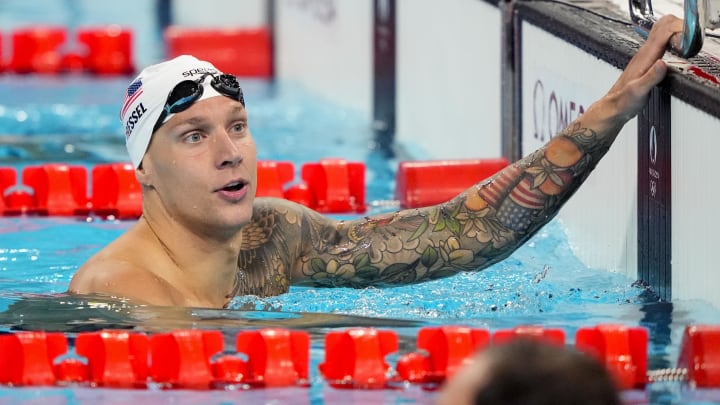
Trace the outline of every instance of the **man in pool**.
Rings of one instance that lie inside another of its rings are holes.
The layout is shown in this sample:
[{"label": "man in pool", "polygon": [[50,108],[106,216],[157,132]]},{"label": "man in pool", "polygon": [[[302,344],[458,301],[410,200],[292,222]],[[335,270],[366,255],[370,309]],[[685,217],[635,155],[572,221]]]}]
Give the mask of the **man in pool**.
[{"label": "man in pool", "polygon": [[256,198],[256,146],[251,135],[242,92],[235,77],[221,74],[210,64],[185,55],[144,69],[130,85],[121,111],[128,151],[143,192],[143,215],[130,229],[87,261],[75,274],[68,290],[75,294],[99,293],[155,305],[224,307],[237,295],[269,296],[287,292],[290,285],[354,287],[387,286],[431,280],[465,271],[477,271],[504,259],[549,221],[582,183],[609,148],[622,127],[644,106],[649,91],[663,79],[667,68],[661,58],[673,34],[682,30],[682,21],[669,15],[656,23],[649,36],[609,92],[545,146],[443,204],[350,221],[337,221],[284,199]]}]

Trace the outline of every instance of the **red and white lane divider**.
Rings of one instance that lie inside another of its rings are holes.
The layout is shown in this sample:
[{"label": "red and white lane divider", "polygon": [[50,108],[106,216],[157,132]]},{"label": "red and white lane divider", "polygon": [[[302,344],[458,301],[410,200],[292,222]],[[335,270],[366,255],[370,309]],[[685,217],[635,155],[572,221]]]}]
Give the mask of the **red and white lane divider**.
[{"label": "red and white lane divider", "polygon": [[[142,211],[142,197],[141,188],[135,177],[134,169],[130,163],[99,164],[91,167],[61,163],[50,163],[41,165],[24,167],[20,172],[11,167],[0,167],[0,216],[32,215],[43,216],[95,216],[103,218],[126,219],[138,218]],[[300,169],[300,180],[295,180],[295,164],[285,161],[259,161],[257,165],[257,196],[286,198],[324,213],[364,213],[369,205],[380,205],[375,202],[366,203],[365,165],[361,162],[353,162],[342,159],[329,158],[303,164]],[[441,160],[402,162],[397,173],[394,206],[405,208],[426,206],[446,201],[505,167],[509,163],[504,159],[473,159],[469,160]]]},{"label": "red and white lane divider", "polygon": [[[188,329],[152,334],[119,330],[77,333],[71,348],[68,337],[62,333],[40,332],[19,332],[0,335],[0,384],[12,386],[82,386],[116,388],[149,388],[222,389],[239,385],[249,388],[310,385],[310,338],[308,332],[277,327],[238,332],[232,350],[224,349],[224,337],[221,331]],[[420,328],[416,341],[417,351],[399,354],[397,362],[391,365],[385,357],[398,351],[399,341],[396,331],[371,328],[352,328],[326,333],[324,343],[324,361],[318,365],[318,373],[332,387],[358,389],[381,389],[406,384],[419,384],[430,390],[451,377],[476,353],[492,345],[500,345],[514,339],[529,338],[560,346],[567,345],[563,329],[535,326],[523,326],[497,331],[459,326],[440,326]],[[613,324],[602,324],[577,329],[574,349],[588,353],[605,365],[621,390],[643,389],[654,380],[648,370],[648,332],[645,328]],[[683,379],[692,388],[720,388],[720,325],[692,325],[686,327],[676,368],[684,370]]]}]

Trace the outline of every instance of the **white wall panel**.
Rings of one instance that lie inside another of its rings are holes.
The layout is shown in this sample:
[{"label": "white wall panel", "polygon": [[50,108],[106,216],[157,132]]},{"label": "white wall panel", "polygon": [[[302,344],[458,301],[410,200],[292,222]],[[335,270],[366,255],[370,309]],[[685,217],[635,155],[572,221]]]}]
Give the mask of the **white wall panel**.
[{"label": "white wall panel", "polygon": [[373,2],[352,0],[316,1],[276,0],[276,13],[275,66],[278,79],[300,83],[305,88],[342,106],[355,109],[366,116],[370,120],[372,116],[372,85],[373,53],[372,40],[373,18]]},{"label": "white wall panel", "polygon": [[499,157],[501,153],[501,86],[500,75],[501,15],[498,8],[483,1],[473,0],[398,0],[397,37],[397,141],[420,158],[466,158]]},{"label": "white wall panel", "polygon": [[690,299],[702,297],[720,308],[720,272],[718,266],[718,249],[720,245],[720,215],[718,211],[718,201],[720,201],[720,185],[716,168],[718,151],[720,151],[720,119],[700,111],[677,99],[672,97],[671,104],[672,161],[671,165],[672,201],[672,283],[673,299]]}]

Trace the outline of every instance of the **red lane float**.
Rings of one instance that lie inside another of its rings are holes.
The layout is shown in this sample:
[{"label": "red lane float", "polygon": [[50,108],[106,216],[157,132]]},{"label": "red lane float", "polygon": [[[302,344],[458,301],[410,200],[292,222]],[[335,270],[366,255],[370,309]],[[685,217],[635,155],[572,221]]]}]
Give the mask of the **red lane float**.
[{"label": "red lane float", "polygon": [[325,338],[325,362],[319,365],[319,370],[331,386],[339,388],[384,388],[388,380],[387,374],[390,370],[390,365],[385,362],[385,356],[398,350],[398,336],[394,331],[365,328],[353,328],[345,331],[328,333]]},{"label": "red lane float", "polygon": [[397,372],[402,379],[413,383],[439,383],[452,376],[477,352],[490,344],[490,332],[484,329],[478,329],[459,326],[444,326],[442,327],[429,327],[420,329],[417,339],[417,347],[420,351],[403,355],[397,363]]},{"label": "red lane float", "polygon": [[247,29],[208,29],[171,26],[164,33],[167,49],[168,57],[172,58],[184,54],[189,54],[211,62],[221,71],[239,76],[270,78],[273,73],[272,47],[271,34],[267,28]]},{"label": "red lane float", "polygon": [[678,367],[687,369],[688,373],[688,380],[693,387],[704,388],[716,388],[720,387],[720,326],[714,325],[692,325],[687,327],[684,332],[681,344],[680,355],[677,363]]},{"label": "red lane float", "polygon": [[167,388],[202,389],[209,389],[214,379],[211,366],[211,358],[223,351],[224,342],[222,333],[218,331],[188,330],[180,330],[167,333],[154,334],[150,339],[151,356],[150,374],[153,381]]},{"label": "red lane float", "polygon": [[295,169],[292,162],[263,160],[257,162],[257,185],[256,196],[261,197],[268,197],[285,198],[285,185],[289,183],[294,179]]},{"label": "red lane float", "polygon": [[508,161],[502,157],[494,159],[470,159],[448,160],[412,161],[400,162],[396,176],[395,199],[399,200],[402,208],[414,208],[428,206],[442,203],[456,196],[471,186],[493,175],[508,165]]},{"label": "red lane float", "polygon": [[86,72],[98,75],[124,75],[133,73],[135,69],[133,61],[132,39],[133,35],[131,30],[115,25],[108,25],[103,27],[82,28],[78,30],[76,43],[82,45],[81,49],[77,49],[66,52],[64,48],[67,44],[68,33],[66,28],[54,26],[32,26],[16,30],[12,35],[12,50],[10,62],[7,67],[10,71],[21,74],[37,73],[42,74],[58,74],[64,72]]},{"label": "red lane float", "polygon": [[247,357],[243,359],[234,354],[223,354],[223,334],[219,331],[181,330],[154,335],[150,338],[151,348],[151,359],[162,359],[162,361],[151,361],[150,374],[153,381],[169,388],[183,388],[198,389],[219,388],[234,384],[246,384],[252,386],[280,386],[307,385],[309,380],[309,335],[305,332],[273,328],[242,332],[236,336],[236,352]]},{"label": "red lane float", "polygon": [[38,26],[20,29],[12,33],[12,53],[9,67],[13,72],[22,74],[31,73],[55,74],[61,72],[62,68],[62,56],[60,53],[60,46],[65,43],[67,36],[65,28],[52,26]]},{"label": "red lane float", "polygon": [[75,349],[77,354],[86,358],[88,362],[85,373],[87,381],[96,386],[112,388],[146,388],[149,371],[148,365],[149,347],[149,340],[145,334],[116,330],[82,333],[77,336],[75,343]]},{"label": "red lane float", "polygon": [[87,49],[86,55],[82,59],[84,68],[90,73],[98,75],[127,75],[133,73],[135,69],[133,59],[132,42],[133,36],[131,31],[116,25],[103,26],[105,27],[84,28],[78,31],[77,37],[79,42],[85,45]]},{"label": "red lane float", "polygon": [[[224,337],[221,331],[179,330],[149,336],[138,332],[112,330],[78,333],[75,338],[74,352],[69,351],[68,340],[62,333],[20,332],[0,335],[0,384],[15,386],[84,385],[111,388],[145,388],[224,389],[240,383],[244,388],[292,386],[309,386],[310,376],[309,368],[310,340],[307,332],[275,328],[238,332],[233,353],[223,351]],[[457,326],[421,327],[416,340],[418,351],[399,356],[394,372],[386,357],[398,350],[399,343],[396,331],[371,328],[354,328],[328,333],[325,337],[325,360],[317,368],[329,385],[338,388],[398,388],[404,383],[430,384],[425,387],[431,389],[453,375],[464,364],[472,360],[478,352],[492,345],[504,344],[512,339],[540,339],[549,344],[561,344],[559,329],[531,326],[523,326],[491,333],[487,330]],[[575,348],[598,358],[616,380],[621,390],[643,389],[647,383],[647,361],[648,333],[644,328],[610,324],[578,328],[575,337]],[[686,328],[677,367],[686,368],[691,388],[720,388],[720,326],[692,325]]]},{"label": "red lane float", "polygon": [[31,386],[54,385],[57,380],[54,367],[54,360],[67,352],[67,338],[61,333],[29,332],[21,332],[10,334],[0,335],[0,374],[0,383],[21,386]]},{"label": "red lane float", "polygon": [[4,191],[5,205],[3,211],[3,215],[8,216],[31,215],[37,214],[35,209],[36,205],[35,198],[31,191],[26,189],[12,187]]},{"label": "red lane float", "polygon": [[295,172],[293,162],[263,160],[257,162],[257,187],[256,196],[261,197],[269,197],[284,198],[306,206],[323,213],[361,213],[366,210],[365,197],[365,165],[361,162],[350,162],[343,159],[323,159],[316,163],[304,163],[301,168],[301,181],[290,186],[285,186],[293,181]]},{"label": "red lane float", "polygon": [[522,338],[537,339],[547,343],[561,346],[565,345],[565,334],[564,330],[557,328],[551,328],[533,325],[529,325],[525,326],[520,326],[510,329],[504,329],[493,332],[492,340],[493,344],[501,344],[516,338]]},{"label": "red lane float", "polygon": [[608,369],[615,380],[619,388],[624,389],[643,388],[647,382],[647,357],[648,333],[646,329],[641,327],[631,327],[620,325],[607,324],[590,327],[578,328],[575,345],[577,349],[588,353],[596,357]]},{"label": "red lane float", "polygon": [[280,386],[309,385],[309,361],[310,339],[308,333],[300,331],[293,331],[277,328],[269,328],[256,331],[239,332],[236,339],[236,352],[245,354],[248,358],[245,364],[246,374],[241,379],[231,378],[226,382],[237,381],[257,386],[275,387]]},{"label": "red lane float", "polygon": [[319,212],[328,213],[347,213],[352,212],[361,213],[366,210],[365,199],[365,165],[360,162],[352,162],[342,159],[323,159],[316,163],[305,163],[301,169],[301,176],[307,185],[312,197],[313,204],[311,207]]},{"label": "red lane float", "polygon": [[4,39],[2,33],[0,33],[0,73],[2,73],[5,69],[6,68],[4,60],[2,57],[3,53],[3,45]]},{"label": "red lane float", "polygon": [[[136,179],[134,167],[128,162],[95,165],[90,172],[91,190],[88,197],[87,185],[88,179],[88,169],[83,166],[54,163],[25,167],[22,171],[22,185],[16,185],[17,175],[14,169],[0,167],[0,215],[49,215],[53,216],[94,215],[106,218],[123,219],[138,218],[142,212],[142,189]],[[290,186],[285,186],[293,181],[295,171],[293,162],[257,161],[257,196],[283,198],[302,204],[323,213],[360,213],[366,211],[365,196],[365,165],[360,162],[349,162],[342,159],[324,159],[319,162],[304,164],[301,169],[302,181]]]},{"label": "red lane float", "polygon": [[95,214],[104,217],[114,217],[118,219],[127,219],[138,218],[142,213],[142,192],[141,187],[135,176],[135,170],[131,163],[113,163],[94,166],[91,173],[92,179],[92,209]]},{"label": "red lane float", "polygon": [[83,166],[72,165],[57,163],[59,164],[46,164],[39,166],[27,166],[22,171],[22,180],[24,185],[34,190],[34,196],[35,206],[30,210],[42,215],[56,216],[87,215],[90,211],[89,202],[87,196],[87,169]]},{"label": "red lane float", "polygon": [[[39,215],[85,215],[91,213],[99,216],[127,219],[140,217],[142,208],[142,195],[140,186],[134,176],[134,169],[129,163],[113,163],[98,165],[92,169],[92,189],[90,198],[86,195],[85,186],[87,179],[83,167],[57,163],[23,169],[23,184],[31,190],[7,190],[13,187],[3,183],[5,202],[4,215],[34,214]],[[365,198],[365,164],[358,162],[330,158],[301,165],[301,181],[291,185],[296,171],[292,162],[262,160],[257,163],[257,196],[283,198],[302,204],[322,213],[364,213],[367,209]],[[487,160],[427,162],[403,162],[399,168],[396,194],[404,207],[418,207],[446,201],[487,175],[495,172],[507,164],[505,159],[485,159]]]},{"label": "red lane float", "polygon": [[7,190],[14,186],[17,182],[17,176],[16,172],[12,168],[8,168],[0,167],[0,213],[5,214],[6,209],[8,204],[7,199]]}]

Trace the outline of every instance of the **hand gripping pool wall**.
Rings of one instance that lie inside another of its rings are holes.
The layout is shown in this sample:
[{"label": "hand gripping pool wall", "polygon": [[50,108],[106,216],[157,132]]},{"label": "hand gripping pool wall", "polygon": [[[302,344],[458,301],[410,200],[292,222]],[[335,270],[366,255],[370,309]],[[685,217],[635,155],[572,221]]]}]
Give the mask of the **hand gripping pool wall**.
[{"label": "hand gripping pool wall", "polygon": [[[566,227],[576,255],[589,266],[625,273],[647,285],[661,299],[702,299],[719,306],[720,300],[711,287],[720,283],[715,267],[716,231],[720,225],[720,216],[714,214],[718,193],[711,163],[720,147],[720,90],[717,40],[710,37],[699,55],[687,61],[669,54],[664,58],[670,67],[667,79],[652,93],[645,110],[624,127],[611,149],[585,183],[560,212],[559,217]],[[635,31],[625,9],[613,4],[597,3],[591,12],[568,3],[542,2],[511,2],[514,29],[503,43],[512,57],[504,60],[509,65],[514,91],[503,94],[516,100],[504,100],[504,120],[511,123],[509,133],[518,134],[514,158],[530,152],[545,142],[607,91],[644,39]]]}]

